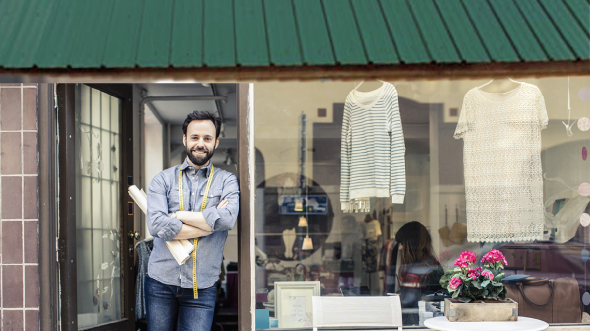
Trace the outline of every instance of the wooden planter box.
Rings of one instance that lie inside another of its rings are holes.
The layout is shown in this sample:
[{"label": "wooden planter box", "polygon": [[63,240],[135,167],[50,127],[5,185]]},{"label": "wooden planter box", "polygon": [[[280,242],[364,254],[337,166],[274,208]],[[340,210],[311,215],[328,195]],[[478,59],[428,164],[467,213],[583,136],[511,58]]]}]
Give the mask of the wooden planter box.
[{"label": "wooden planter box", "polygon": [[488,321],[517,321],[518,313],[518,303],[513,300],[508,298],[507,300],[488,300],[474,301],[467,303],[460,302],[459,300],[453,299],[445,299],[444,313],[450,322],[465,322]]}]

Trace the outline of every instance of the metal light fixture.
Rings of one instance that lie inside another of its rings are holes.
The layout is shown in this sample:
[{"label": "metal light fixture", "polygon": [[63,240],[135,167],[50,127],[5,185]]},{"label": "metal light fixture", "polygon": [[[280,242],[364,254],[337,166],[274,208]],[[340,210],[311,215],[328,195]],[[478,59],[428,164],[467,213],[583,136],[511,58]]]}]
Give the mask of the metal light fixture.
[{"label": "metal light fixture", "polygon": [[301,216],[299,220],[299,222],[298,226],[301,227],[307,227],[308,225],[307,220],[305,216]]},{"label": "metal light fixture", "polygon": [[308,224],[307,219],[309,208],[307,205],[307,183],[306,185],[306,190],[305,194],[306,198],[305,203],[306,201],[305,210],[305,216],[300,216],[299,226],[302,226],[302,224],[305,224],[306,230],[306,236],[304,239],[302,246],[302,250],[312,250],[313,246],[311,238],[309,238],[309,228]]},{"label": "metal light fixture", "polygon": [[304,239],[302,247],[302,250],[312,250],[313,248],[312,239],[307,236]]},{"label": "metal light fixture", "polygon": [[[301,137],[301,147],[300,151],[301,169],[300,183],[305,186],[305,200],[301,202],[299,206],[296,204],[296,210],[301,211],[305,210],[305,216],[301,216],[299,222],[299,226],[306,226],[306,236],[304,239],[302,246],[302,250],[313,250],[313,245],[312,240],[309,236],[309,226],[307,221],[308,213],[310,209],[308,205],[308,179],[306,176],[306,143],[306,129],[307,119],[306,115],[302,112],[301,119]],[[305,206],[303,206],[302,202],[305,202]],[[298,206],[301,209],[297,209]]]},{"label": "metal light fixture", "polygon": [[297,201],[295,203],[294,211],[298,211],[299,212],[303,211],[303,205],[302,200],[297,199]]}]

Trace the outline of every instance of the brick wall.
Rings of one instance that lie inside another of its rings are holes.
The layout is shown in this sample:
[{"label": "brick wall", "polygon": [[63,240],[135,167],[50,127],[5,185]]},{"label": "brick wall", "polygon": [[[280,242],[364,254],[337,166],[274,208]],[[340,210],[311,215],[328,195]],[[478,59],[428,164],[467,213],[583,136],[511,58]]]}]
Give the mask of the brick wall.
[{"label": "brick wall", "polygon": [[0,237],[1,241],[0,262],[0,292],[1,330],[39,330],[38,220],[38,162],[37,139],[37,91],[36,84],[0,84],[0,220]]}]

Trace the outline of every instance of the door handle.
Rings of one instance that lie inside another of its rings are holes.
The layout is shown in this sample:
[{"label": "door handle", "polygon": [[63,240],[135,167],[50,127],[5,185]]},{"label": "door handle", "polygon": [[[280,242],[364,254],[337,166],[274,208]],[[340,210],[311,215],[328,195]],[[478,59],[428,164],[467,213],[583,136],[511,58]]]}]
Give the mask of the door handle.
[{"label": "door handle", "polygon": [[128,233],[128,237],[131,241],[132,239],[139,240],[140,238],[140,233],[137,231],[129,231]]}]

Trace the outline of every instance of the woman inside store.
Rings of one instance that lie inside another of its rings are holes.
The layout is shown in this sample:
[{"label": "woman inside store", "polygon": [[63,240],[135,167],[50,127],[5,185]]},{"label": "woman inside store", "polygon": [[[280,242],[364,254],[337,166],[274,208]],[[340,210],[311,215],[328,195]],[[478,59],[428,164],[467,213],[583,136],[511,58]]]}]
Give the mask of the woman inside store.
[{"label": "woman inside store", "polygon": [[[418,222],[414,221],[403,225],[396,234],[395,237],[398,252],[391,255],[397,261],[391,264],[396,266],[395,283],[395,290],[400,296],[402,308],[418,308],[418,303],[425,294],[433,293],[441,289],[439,281],[444,272],[433,251],[431,237],[425,226]],[[403,325],[418,325],[419,321],[418,312],[403,315]]]}]

